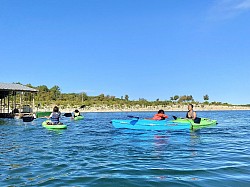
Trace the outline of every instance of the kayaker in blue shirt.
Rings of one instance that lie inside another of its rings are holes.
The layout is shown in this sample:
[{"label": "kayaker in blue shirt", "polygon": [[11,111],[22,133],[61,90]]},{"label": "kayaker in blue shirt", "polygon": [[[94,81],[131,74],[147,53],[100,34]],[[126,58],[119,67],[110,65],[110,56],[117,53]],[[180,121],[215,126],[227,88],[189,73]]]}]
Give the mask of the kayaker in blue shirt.
[{"label": "kayaker in blue shirt", "polygon": [[60,112],[58,107],[56,105],[53,109],[53,112],[50,114],[49,119],[50,119],[52,124],[54,125],[57,124],[61,124],[61,122],[59,121],[61,114],[61,112]]},{"label": "kayaker in blue shirt", "polygon": [[188,107],[188,111],[186,115],[186,118],[190,119],[194,119],[193,120],[197,117],[196,113],[193,109],[193,105],[191,104],[189,104]]}]

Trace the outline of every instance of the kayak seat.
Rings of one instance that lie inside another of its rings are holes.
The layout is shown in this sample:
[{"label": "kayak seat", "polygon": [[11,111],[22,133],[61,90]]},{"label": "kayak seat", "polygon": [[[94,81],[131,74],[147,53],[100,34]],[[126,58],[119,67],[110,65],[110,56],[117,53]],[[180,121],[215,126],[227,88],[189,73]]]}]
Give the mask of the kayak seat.
[{"label": "kayak seat", "polygon": [[200,124],[201,120],[202,119],[197,117],[194,119],[194,123],[199,124]]}]

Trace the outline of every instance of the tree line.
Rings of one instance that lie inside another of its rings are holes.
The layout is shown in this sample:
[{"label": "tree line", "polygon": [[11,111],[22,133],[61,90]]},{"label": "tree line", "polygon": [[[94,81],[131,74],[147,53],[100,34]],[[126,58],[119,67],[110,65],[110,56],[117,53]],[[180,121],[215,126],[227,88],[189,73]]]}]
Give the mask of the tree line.
[{"label": "tree line", "polygon": [[[35,104],[45,106],[54,104],[67,107],[74,107],[83,105],[90,106],[102,106],[102,105],[119,107],[120,106],[139,106],[143,107],[152,106],[157,106],[161,105],[164,106],[176,104],[180,104],[178,105],[189,103],[198,104],[202,102],[195,101],[192,95],[177,95],[171,96],[169,100],[163,100],[157,99],[154,101],[148,101],[147,99],[141,98],[137,100],[129,100],[129,95],[125,94],[124,96],[117,97],[115,96],[102,94],[95,96],[88,96],[86,92],[76,93],[62,93],[60,87],[56,85],[50,88],[45,85],[35,86],[28,84],[24,86],[27,86],[38,90],[38,93],[35,94]],[[202,104],[224,105],[228,105],[228,103],[214,102],[209,103],[209,97],[207,94],[203,96],[204,101]],[[27,96],[23,95],[24,100],[28,100]]]}]

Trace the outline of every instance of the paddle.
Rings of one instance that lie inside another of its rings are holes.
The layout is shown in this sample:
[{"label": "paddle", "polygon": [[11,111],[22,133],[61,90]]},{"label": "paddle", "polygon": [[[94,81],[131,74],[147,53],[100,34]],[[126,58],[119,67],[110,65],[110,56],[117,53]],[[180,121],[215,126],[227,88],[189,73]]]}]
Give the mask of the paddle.
[{"label": "paddle", "polygon": [[[194,123],[199,124],[200,124],[201,120],[201,118],[197,117],[194,119]],[[176,120],[179,119],[175,116],[171,116]]]},{"label": "paddle", "polygon": [[[68,117],[72,117],[72,113],[64,113],[63,116]],[[80,109],[84,109],[86,106],[87,105],[84,105],[80,106]]]},{"label": "paddle", "polygon": [[129,115],[126,117],[133,118],[139,119],[140,117]]},{"label": "paddle", "polygon": [[175,116],[171,116],[175,119],[173,120],[177,120],[177,117]]},{"label": "paddle", "polygon": [[131,118],[135,118],[135,120],[130,121],[131,126],[132,125],[135,125],[138,121],[140,117],[136,116],[128,115],[127,117]]},{"label": "paddle", "polygon": [[72,114],[70,113],[64,113],[63,116],[68,117],[72,117]]}]

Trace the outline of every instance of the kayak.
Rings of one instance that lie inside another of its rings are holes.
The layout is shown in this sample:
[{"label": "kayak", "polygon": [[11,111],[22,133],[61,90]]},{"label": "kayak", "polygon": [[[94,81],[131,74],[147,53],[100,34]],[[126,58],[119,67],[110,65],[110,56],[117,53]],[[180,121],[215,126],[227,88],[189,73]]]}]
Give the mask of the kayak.
[{"label": "kayak", "polygon": [[186,119],[178,118],[175,120],[173,120],[173,122],[180,123],[189,123],[191,124],[193,128],[200,127],[204,127],[208,126],[215,125],[217,124],[217,120],[212,120],[208,118],[198,118],[194,120],[190,119]]},{"label": "kayak", "polygon": [[50,125],[47,123],[52,121],[49,120],[47,120],[43,122],[42,125],[44,127],[48,129],[66,129],[67,127],[67,125],[63,124]]},{"label": "kayak", "polygon": [[111,121],[113,126],[116,128],[136,129],[145,130],[174,130],[189,129],[191,128],[191,124],[188,122],[184,122],[180,123],[171,121],[161,120],[155,120],[137,119],[133,119],[129,120],[113,120]]},{"label": "kayak", "polygon": [[73,118],[75,119],[73,120],[80,120],[84,119],[84,116],[78,116]]},{"label": "kayak", "polygon": [[50,116],[51,113],[53,113],[48,111],[46,112],[36,112],[36,118],[42,118],[40,117]]}]

